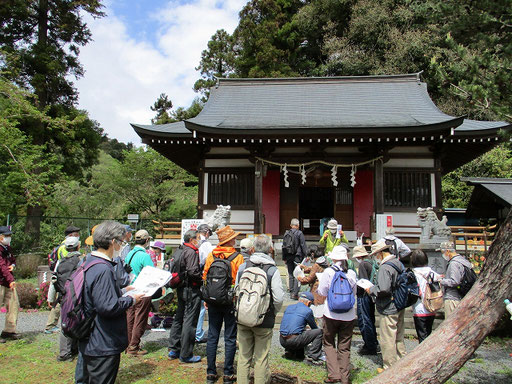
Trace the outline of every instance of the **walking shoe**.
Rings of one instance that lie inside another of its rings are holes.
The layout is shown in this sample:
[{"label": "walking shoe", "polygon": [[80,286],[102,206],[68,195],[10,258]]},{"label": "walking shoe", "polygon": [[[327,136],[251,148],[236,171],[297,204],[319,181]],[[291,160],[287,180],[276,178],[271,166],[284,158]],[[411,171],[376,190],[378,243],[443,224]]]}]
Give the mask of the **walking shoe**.
[{"label": "walking shoe", "polygon": [[230,376],[224,375],[223,379],[223,383],[226,384],[232,384],[236,383],[236,375],[228,375]]},{"label": "walking shoe", "polygon": [[57,356],[56,360],[60,362],[73,361],[74,357],[73,355],[67,355],[63,356]]},{"label": "walking shoe", "polygon": [[215,374],[207,374],[206,381],[207,384],[215,384],[219,377]]},{"label": "walking shoe", "polygon": [[179,353],[175,352],[171,350],[170,352],[169,350],[168,357],[171,361],[172,360],[179,358]]},{"label": "walking shoe", "polygon": [[145,355],[148,353],[147,350],[140,349],[140,347],[128,347],[126,353],[133,356],[140,356]]},{"label": "walking shoe", "polygon": [[367,348],[363,347],[359,349],[358,352],[359,355],[377,355],[377,351],[376,350],[374,351],[368,350]]},{"label": "walking shoe", "polygon": [[200,344],[208,343],[207,342],[207,336],[204,336],[200,339],[195,341],[195,343]]},{"label": "walking shoe", "polygon": [[201,361],[201,357],[199,356],[192,356],[188,358],[180,358],[180,362],[185,363],[197,363]]},{"label": "walking shoe", "polygon": [[311,357],[306,357],[305,360],[306,363],[313,365],[319,366],[324,364],[324,361],[323,361],[319,359],[315,359]]},{"label": "walking shoe", "polygon": [[60,331],[60,328],[56,326],[53,327],[49,329],[45,329],[44,332],[46,334],[51,334],[56,333]]},{"label": "walking shoe", "polygon": [[3,332],[0,334],[0,338],[8,340],[17,340],[21,339],[21,335],[17,333],[13,332]]}]

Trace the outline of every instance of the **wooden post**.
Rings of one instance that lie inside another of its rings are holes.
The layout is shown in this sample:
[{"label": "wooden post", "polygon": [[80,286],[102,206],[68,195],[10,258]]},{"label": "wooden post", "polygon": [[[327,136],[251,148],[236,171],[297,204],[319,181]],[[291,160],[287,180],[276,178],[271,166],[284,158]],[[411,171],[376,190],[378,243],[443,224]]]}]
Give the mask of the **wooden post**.
[{"label": "wooden post", "polygon": [[205,204],[204,199],[205,177],[204,173],[205,161],[203,158],[200,162],[199,168],[198,187],[198,204],[197,208],[198,212],[198,218],[203,218],[204,204]]},{"label": "wooden post", "polygon": [[441,171],[442,173],[441,159],[437,158],[435,158],[434,163],[435,171],[434,175],[435,185],[436,208],[440,210],[443,208],[442,203],[442,180]]},{"label": "wooden post", "polygon": [[384,213],[384,186],[383,165],[382,161],[376,161],[374,167],[374,205],[375,213],[380,214]]},{"label": "wooden post", "polygon": [[263,225],[262,216],[262,191],[263,165],[261,161],[255,161],[255,181],[254,210],[254,230],[255,234],[259,234],[263,233],[262,223]]}]

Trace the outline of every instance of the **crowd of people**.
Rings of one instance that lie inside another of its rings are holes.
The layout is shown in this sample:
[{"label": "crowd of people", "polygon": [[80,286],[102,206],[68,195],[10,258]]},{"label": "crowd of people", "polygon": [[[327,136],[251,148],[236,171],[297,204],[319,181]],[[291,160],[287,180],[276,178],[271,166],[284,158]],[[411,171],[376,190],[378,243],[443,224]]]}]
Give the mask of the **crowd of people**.
[{"label": "crowd of people", "polygon": [[[463,297],[459,287],[470,263],[457,253],[451,241],[441,243],[439,250],[448,263],[445,275],[439,275],[429,267],[427,254],[418,249],[412,252],[389,228],[384,238],[350,249],[347,238],[335,219],[329,220],[319,243],[307,247],[297,219],[293,219],[283,241],[283,259],[287,267],[289,298],[298,302],[286,306],[279,330],[279,341],[285,351],[286,358],[303,360],[312,365],[327,365],[326,383],[349,383],[351,341],[356,320],[364,342],[358,353],[364,355],[382,354],[382,370],[387,369],[405,355],[404,334],[404,308],[399,307],[394,294],[405,262],[410,263],[419,288],[419,297],[412,305],[414,323],[420,343],[431,334],[436,309],[425,303],[425,296],[433,282],[443,287],[445,315],[449,315]],[[273,241],[266,234],[243,239],[237,251],[236,240],[240,233],[227,226],[216,231],[218,242],[215,247],[208,241],[213,231],[204,223],[196,229],[185,232],[183,244],[173,254],[170,269],[173,277],[177,306],[169,334],[167,358],[186,364],[201,362],[202,358],[194,353],[195,343],[206,343],[206,383],[213,384],[222,376],[224,383],[248,383],[252,365],[256,384],[267,384],[270,378],[269,357],[274,326],[285,297],[285,290],[274,257]],[[66,283],[81,267],[83,271],[83,310],[93,324],[87,335],[79,340],[60,333],[58,361],[68,361],[78,356],[75,374],[75,383],[115,383],[122,352],[130,356],[142,356],[148,352],[141,347],[141,338],[147,327],[152,298],[137,294],[128,294],[144,267],[154,267],[164,258],[165,243],[154,241],[145,229],[136,232],[131,246],[133,228],[113,221],[106,221],[94,227],[85,242],[86,251],[81,250],[80,228],[72,226],[66,228],[64,240],[48,256],[53,273],[48,299],[51,309],[44,333],[59,332],[58,321],[61,316],[61,305],[68,289]],[[19,306],[14,277],[15,259],[10,249],[11,229],[0,226],[0,305],[7,308],[4,331],[0,334],[0,342],[19,339],[16,327]],[[218,344],[224,326],[224,371],[219,375],[216,363]],[[380,315],[379,335],[376,330],[375,308]],[[206,333],[203,326],[206,310],[208,314],[208,327]],[[235,371],[235,354],[238,349],[238,359]],[[302,284],[311,288],[301,290]]]}]

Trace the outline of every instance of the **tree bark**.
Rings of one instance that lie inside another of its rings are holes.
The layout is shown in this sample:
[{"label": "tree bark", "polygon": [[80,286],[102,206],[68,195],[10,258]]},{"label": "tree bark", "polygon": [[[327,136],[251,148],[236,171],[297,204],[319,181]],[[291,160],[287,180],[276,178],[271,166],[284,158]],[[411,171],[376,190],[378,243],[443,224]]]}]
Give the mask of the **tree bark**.
[{"label": "tree bark", "polygon": [[479,278],[471,290],[461,302],[454,312],[423,342],[409,354],[384,372],[370,380],[367,384],[401,383],[430,384],[444,383],[461,368],[492,330],[503,315],[505,310],[503,301],[512,294],[512,211],[500,229],[490,249],[489,254]]}]

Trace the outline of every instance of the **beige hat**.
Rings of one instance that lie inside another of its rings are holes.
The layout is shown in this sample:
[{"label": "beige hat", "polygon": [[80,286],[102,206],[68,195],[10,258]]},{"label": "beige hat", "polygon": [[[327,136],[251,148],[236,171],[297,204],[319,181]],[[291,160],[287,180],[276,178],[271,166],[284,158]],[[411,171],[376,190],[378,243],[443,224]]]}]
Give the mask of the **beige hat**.
[{"label": "beige hat", "polygon": [[143,240],[152,239],[152,238],[146,230],[142,229],[140,230],[138,230],[135,234],[135,240]]},{"label": "beige hat", "polygon": [[242,248],[247,250],[253,247],[254,242],[253,238],[245,238],[241,240],[240,244],[240,248]]},{"label": "beige hat", "polygon": [[384,239],[381,239],[371,246],[371,252],[369,256],[372,256],[377,253],[381,252],[390,248],[392,246],[387,244],[386,243]]},{"label": "beige hat", "polygon": [[348,257],[346,248],[342,246],[335,246],[331,252],[330,251],[329,257],[334,261],[344,260],[348,260]]},{"label": "beige hat", "polygon": [[337,220],[333,219],[332,219],[328,221],[327,228],[331,230],[336,230],[338,225],[338,224]]},{"label": "beige hat", "polygon": [[358,245],[360,246],[355,246],[353,249],[352,257],[355,258],[368,256],[368,253],[363,245]]}]

